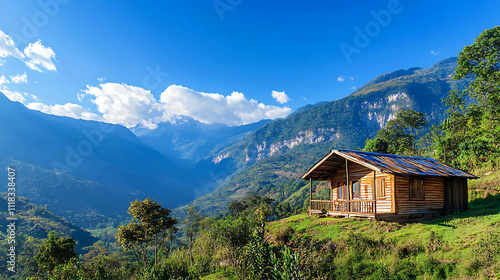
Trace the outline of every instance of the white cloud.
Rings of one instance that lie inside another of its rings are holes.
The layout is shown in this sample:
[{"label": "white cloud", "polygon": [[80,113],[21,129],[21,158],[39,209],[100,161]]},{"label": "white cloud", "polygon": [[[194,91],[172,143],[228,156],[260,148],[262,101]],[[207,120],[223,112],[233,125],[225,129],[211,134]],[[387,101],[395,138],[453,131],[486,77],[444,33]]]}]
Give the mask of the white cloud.
[{"label": "white cloud", "polygon": [[124,84],[110,83],[103,83],[99,87],[87,86],[84,94],[96,97],[91,101],[96,104],[99,112],[103,114],[104,121],[116,124],[121,124],[127,127],[133,127],[140,123],[146,127],[155,128],[154,123],[158,122],[162,119],[163,113],[151,92],[142,88]]},{"label": "white cloud", "polygon": [[25,63],[28,67],[32,69],[40,72],[44,72],[44,70],[56,71],[56,67],[53,61],[56,55],[52,48],[42,45],[40,40],[34,43],[30,43],[24,50],[24,54],[17,48],[12,38],[4,33],[1,29],[0,32],[0,67],[5,63],[5,59],[1,59],[7,57],[12,56],[19,59]]},{"label": "white cloud", "polygon": [[15,76],[10,76],[11,82],[14,83],[18,84],[21,83],[27,83],[27,75],[24,71],[24,74],[19,74]]},{"label": "white cloud", "polygon": [[40,40],[34,43],[30,43],[24,50],[24,52],[27,58],[25,62],[28,67],[32,69],[40,72],[44,72],[43,69],[51,71],[56,71],[56,67],[51,59],[55,58],[55,54],[52,48],[43,46]]},{"label": "white cloud", "polygon": [[[10,56],[12,56],[20,59],[24,57],[23,53],[20,52],[15,45],[15,44],[12,38],[4,33],[4,32],[0,30],[0,57],[3,58]],[[3,64],[4,60],[3,59],[1,64]]]},{"label": "white cloud", "polygon": [[278,102],[282,104],[287,103],[290,99],[285,93],[284,91],[280,92],[276,91],[272,91],[272,97],[278,101],[276,102]]},{"label": "white cloud", "polygon": [[29,109],[41,111],[41,112],[54,115],[63,116],[79,119],[102,121],[102,117],[98,116],[98,115],[88,111],[77,104],[67,103],[63,105],[46,105],[42,103],[38,102],[34,102],[27,105]]},{"label": "white cloud", "polygon": [[[78,96],[80,101],[85,96],[89,97],[91,102],[97,106],[98,114],[83,108],[77,104],[67,103],[63,105],[46,105],[39,101],[35,95],[25,94],[34,101],[25,106],[31,109],[40,111],[44,113],[81,119],[101,121],[122,125],[131,128],[137,125],[154,130],[159,122],[174,122],[181,116],[188,116],[205,123],[219,123],[231,126],[253,123],[265,119],[273,119],[286,117],[292,112],[291,108],[263,104],[253,99],[246,98],[244,94],[239,92],[234,92],[226,96],[220,94],[199,92],[182,86],[174,85],[169,86],[161,95],[160,100],[156,100],[149,90],[125,84],[111,83],[104,83],[97,86],[89,86]],[[24,103],[26,100],[23,95],[0,87],[9,99]],[[0,83],[10,83],[3,75],[0,79]]]},{"label": "white cloud", "polygon": [[106,77],[103,77],[96,79],[101,83],[105,81],[106,79]]},{"label": "white cloud", "polygon": [[355,79],[351,76],[350,79],[352,81]]},{"label": "white cloud", "polygon": [[11,82],[3,75],[0,77],[0,86],[4,85],[2,84],[7,84]]},{"label": "white cloud", "polygon": [[36,101],[39,102],[41,102],[36,95],[30,94],[31,98]]},{"label": "white cloud", "polygon": [[429,52],[434,55],[439,55],[439,54],[441,50],[441,48],[438,48],[440,49],[436,51],[432,50]]},{"label": "white cloud", "polygon": [[355,90],[358,88],[355,86],[353,86],[352,89]]},{"label": "white cloud", "polygon": [[345,79],[341,76],[340,75],[337,79],[338,82],[343,82]]},{"label": "white cloud", "polygon": [[6,88],[2,88],[0,89],[4,95],[12,101],[15,101],[23,103],[25,100],[25,99],[21,93],[15,91],[11,91]]},{"label": "white cloud", "polygon": [[252,123],[264,119],[273,119],[285,117],[291,113],[291,109],[287,107],[282,107],[262,104],[253,99],[247,99],[243,93],[233,92],[231,95],[225,96],[215,93],[207,93],[199,92],[182,86],[174,85],[170,85],[161,95],[160,100],[164,109],[166,114],[182,115],[189,116],[199,121],[206,123],[222,123],[231,126]]}]

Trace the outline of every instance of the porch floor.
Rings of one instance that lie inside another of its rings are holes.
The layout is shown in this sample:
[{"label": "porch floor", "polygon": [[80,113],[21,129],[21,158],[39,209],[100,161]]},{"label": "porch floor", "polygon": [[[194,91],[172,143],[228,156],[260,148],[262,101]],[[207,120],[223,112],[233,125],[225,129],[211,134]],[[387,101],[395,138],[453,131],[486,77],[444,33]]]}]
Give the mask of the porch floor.
[{"label": "porch floor", "polygon": [[361,217],[368,218],[370,219],[375,218],[375,214],[371,213],[367,213],[349,212],[332,211],[316,210],[309,210],[309,214],[321,214],[326,215],[332,217],[334,216],[339,217],[344,217],[348,218],[353,217]]}]

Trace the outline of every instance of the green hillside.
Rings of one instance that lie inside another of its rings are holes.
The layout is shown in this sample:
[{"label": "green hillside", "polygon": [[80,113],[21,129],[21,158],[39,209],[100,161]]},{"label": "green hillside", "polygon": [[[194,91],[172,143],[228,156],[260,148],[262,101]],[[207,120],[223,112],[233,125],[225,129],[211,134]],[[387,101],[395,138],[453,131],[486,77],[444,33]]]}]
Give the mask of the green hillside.
[{"label": "green hillside", "polygon": [[[91,228],[100,223],[107,222],[109,213],[117,214],[121,214],[123,210],[116,206],[109,203],[113,198],[113,194],[107,190],[100,184],[74,176],[69,173],[60,173],[34,165],[19,161],[14,161],[4,162],[0,161],[0,164],[4,166],[12,165],[16,166],[19,173],[18,183],[20,187],[18,190],[18,195],[25,197],[39,205],[46,205],[50,211],[67,219],[72,223],[85,228]],[[6,181],[6,172],[0,175],[0,180]]]},{"label": "green hillside", "polygon": [[[500,275],[500,172],[488,172],[477,180],[470,181],[469,192],[469,211],[445,216],[437,216],[433,219],[415,223],[393,223],[357,218],[341,218],[310,216],[303,214],[293,216],[267,224],[265,238],[274,246],[286,245],[297,253],[304,279],[497,279]],[[232,272],[220,272],[201,279],[236,279]]]},{"label": "green hillside", "polygon": [[[15,243],[9,244],[9,240],[7,237],[7,202],[5,193],[0,196],[0,219],[5,221],[0,232],[1,241],[0,246],[3,252],[8,252],[8,248],[12,246],[16,247],[18,277],[14,279],[19,279],[24,276],[29,276],[35,274],[36,263],[34,258],[38,252],[40,244],[46,239],[49,232],[54,231],[60,236],[65,237],[71,237],[77,242],[75,248],[78,254],[82,254],[85,252],[84,247],[90,246],[99,240],[94,237],[88,232],[49,211],[45,206],[40,206],[30,202],[25,197],[16,197],[16,214]],[[10,274],[7,270],[7,260],[8,256],[5,253],[0,255],[0,268],[2,277],[5,277]],[[1,278],[4,279],[12,279],[14,278]]]}]

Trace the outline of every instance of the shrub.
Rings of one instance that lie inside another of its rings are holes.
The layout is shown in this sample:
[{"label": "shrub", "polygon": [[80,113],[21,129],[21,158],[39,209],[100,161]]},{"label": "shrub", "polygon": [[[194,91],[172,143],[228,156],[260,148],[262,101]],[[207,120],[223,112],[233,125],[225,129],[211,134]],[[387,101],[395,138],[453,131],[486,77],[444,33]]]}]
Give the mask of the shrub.
[{"label": "shrub", "polygon": [[427,245],[427,253],[435,252],[436,251],[445,247],[445,244],[439,236],[438,237],[434,231],[431,231]]},{"label": "shrub", "polygon": [[288,243],[293,236],[294,231],[292,227],[287,226],[282,228],[275,234],[275,238],[278,244],[284,245]]},{"label": "shrub", "polygon": [[414,241],[410,241],[406,243],[401,245],[396,248],[396,253],[399,259],[407,258],[412,256],[416,256],[419,253],[424,251],[424,247],[420,244]]}]

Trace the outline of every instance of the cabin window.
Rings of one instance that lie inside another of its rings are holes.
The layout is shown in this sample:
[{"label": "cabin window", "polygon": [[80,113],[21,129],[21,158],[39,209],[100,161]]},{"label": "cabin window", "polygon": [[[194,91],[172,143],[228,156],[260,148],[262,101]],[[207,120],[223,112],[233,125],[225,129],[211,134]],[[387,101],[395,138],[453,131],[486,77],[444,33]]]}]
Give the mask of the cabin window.
[{"label": "cabin window", "polygon": [[353,191],[353,199],[360,199],[361,197],[361,188],[360,181],[356,181],[352,183]]},{"label": "cabin window", "polygon": [[386,185],[385,178],[377,178],[376,181],[376,197],[379,198],[385,198],[386,196],[386,191],[385,193]]},{"label": "cabin window", "polygon": [[421,178],[410,178],[410,200],[424,200],[425,198],[424,180]]},{"label": "cabin window", "polygon": [[347,199],[346,187],[344,182],[337,182],[337,187],[338,185],[337,191],[338,199]]}]

